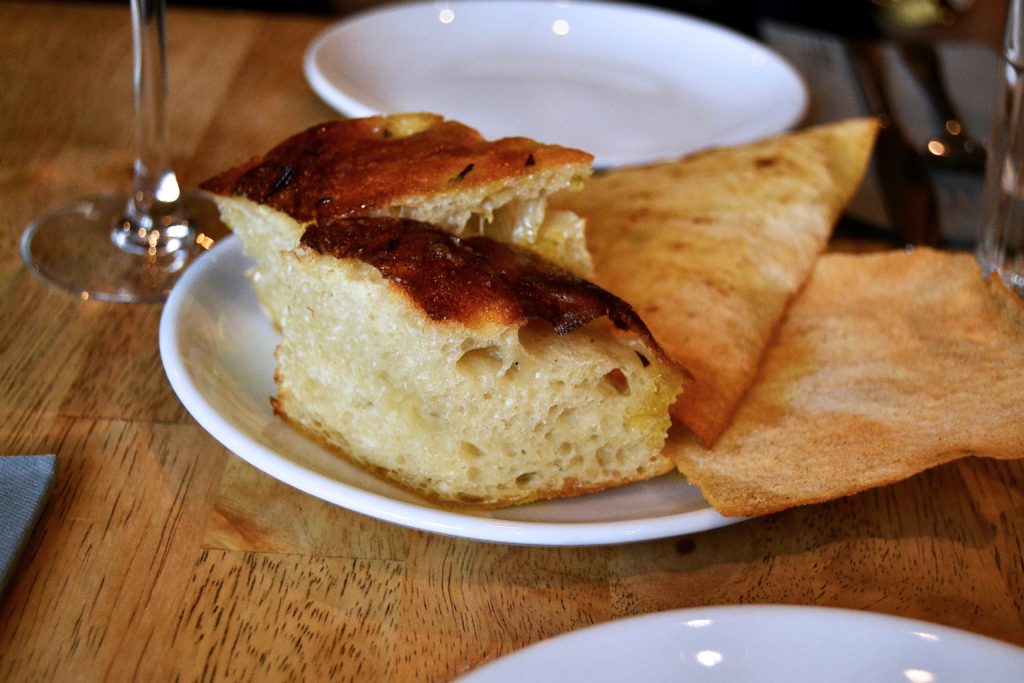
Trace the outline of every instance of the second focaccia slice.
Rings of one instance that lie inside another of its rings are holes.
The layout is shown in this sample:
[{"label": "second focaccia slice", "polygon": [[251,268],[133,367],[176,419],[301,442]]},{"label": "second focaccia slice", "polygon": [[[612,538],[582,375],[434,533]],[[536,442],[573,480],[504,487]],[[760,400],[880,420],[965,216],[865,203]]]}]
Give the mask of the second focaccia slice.
[{"label": "second focaccia slice", "polygon": [[356,462],[439,502],[495,507],[589,492],[660,475],[673,469],[673,462],[661,452],[670,422],[668,409],[682,388],[683,373],[665,358],[644,324],[625,302],[526,251],[482,236],[462,239],[425,224],[405,219],[361,217],[310,226],[297,250],[280,255],[290,296],[282,320],[283,340],[278,350],[278,414],[337,448]]},{"label": "second focaccia slice", "polygon": [[585,277],[592,268],[584,240],[582,221],[568,211],[547,211],[547,195],[555,191],[579,187],[590,174],[591,154],[520,137],[488,141],[470,127],[434,114],[412,113],[328,122],[294,135],[264,154],[204,182],[201,186],[213,195],[225,223],[242,239],[246,252],[257,261],[252,274],[254,289],[273,320],[278,321],[286,294],[281,274],[277,270],[277,253],[295,248],[306,225],[352,215],[405,217],[434,224],[457,235],[484,234],[531,250]]},{"label": "second focaccia slice", "polygon": [[609,172],[591,179],[580,193],[558,195],[551,204],[573,211],[588,221],[587,243],[594,260],[596,282],[633,305],[670,356],[691,371],[695,379],[673,409],[673,416],[691,428],[707,444],[713,443],[728,422],[736,404],[753,379],[759,361],[788,302],[804,280],[822,250],[841,211],[860,183],[873,145],[877,123],[870,119],[842,122],[739,147],[717,149],[673,162]]}]

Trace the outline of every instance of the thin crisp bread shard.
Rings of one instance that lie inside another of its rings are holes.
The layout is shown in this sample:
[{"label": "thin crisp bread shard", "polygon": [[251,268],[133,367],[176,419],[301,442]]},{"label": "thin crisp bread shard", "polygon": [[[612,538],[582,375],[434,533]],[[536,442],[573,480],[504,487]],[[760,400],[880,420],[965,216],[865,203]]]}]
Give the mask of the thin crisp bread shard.
[{"label": "thin crisp bread shard", "polygon": [[712,449],[706,449],[691,435],[674,433],[666,450],[684,474],[699,487],[712,506],[724,515],[762,515],[797,505],[825,501],[903,479],[931,467],[968,455],[1008,459],[1024,457],[1024,303],[994,278],[984,280],[972,256],[920,249],[911,253],[895,252],[867,255],[829,254],[821,257],[804,290],[793,300],[774,344],[768,349],[760,375],[738,408],[732,422]]},{"label": "thin crisp bread shard", "polygon": [[709,446],[718,437],[754,376],[761,357],[789,301],[805,279],[830,236],[833,225],[862,180],[878,127],[874,119],[854,119],[739,147],[717,149],[672,162],[608,172],[593,178],[579,193],[561,193],[552,200],[552,206],[573,211],[587,219],[587,243],[593,257],[597,283],[632,304],[669,356],[692,372],[694,380],[672,410],[673,417],[688,426]]}]

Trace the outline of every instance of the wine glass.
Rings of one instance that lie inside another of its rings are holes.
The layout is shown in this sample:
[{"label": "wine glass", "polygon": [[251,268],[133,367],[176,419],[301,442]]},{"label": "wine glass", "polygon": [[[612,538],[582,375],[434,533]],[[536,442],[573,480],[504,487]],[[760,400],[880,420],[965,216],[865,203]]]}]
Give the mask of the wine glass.
[{"label": "wine glass", "polygon": [[35,220],[26,230],[21,241],[22,257],[31,271],[45,281],[75,293],[83,299],[134,302],[162,301],[190,261],[214,244],[211,233],[223,229],[213,205],[197,191],[182,192],[169,162],[166,119],[167,82],[164,26],[165,0],[131,0],[134,71],[134,117],[136,152],[131,193],[95,195],[61,207]]}]

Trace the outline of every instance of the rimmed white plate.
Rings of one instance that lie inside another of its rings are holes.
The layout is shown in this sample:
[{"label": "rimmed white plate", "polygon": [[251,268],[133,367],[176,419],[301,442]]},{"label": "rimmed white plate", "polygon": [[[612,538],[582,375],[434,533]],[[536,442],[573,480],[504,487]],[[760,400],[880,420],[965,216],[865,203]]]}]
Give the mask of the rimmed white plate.
[{"label": "rimmed white plate", "polygon": [[595,154],[597,167],[629,165],[678,156],[712,146],[743,143],[786,130],[798,122],[808,104],[805,85],[795,70],[775,52],[741,34],[677,13],[634,5],[570,0],[453,0],[401,4],[359,13],[327,29],[308,47],[303,68],[310,85],[329,105],[351,116],[408,111],[433,111],[474,126],[489,138],[523,134],[541,141],[581,148]]},{"label": "rimmed white plate", "polygon": [[620,620],[572,632],[528,647],[482,667],[459,679],[463,683],[493,683],[513,681],[572,683],[578,681],[592,683],[631,681],[658,682],[801,683],[941,683],[987,681],[1020,681],[1024,676],[1024,649],[970,633],[917,620],[836,608],[779,606],[724,606],[671,611]]},{"label": "rimmed white plate", "polygon": [[199,424],[231,451],[269,475],[314,496],[367,515],[409,527],[466,538],[507,543],[543,545],[592,545],[636,541],[702,531],[739,521],[718,515],[703,499],[699,490],[675,474],[597,494],[479,513],[446,511],[368,474],[295,431],[274,416],[268,399],[277,392],[273,381],[274,351],[279,339],[250,289],[245,272],[251,265],[235,236],[220,242],[191,267],[174,288],[162,313],[159,344],[165,371],[176,394]]}]

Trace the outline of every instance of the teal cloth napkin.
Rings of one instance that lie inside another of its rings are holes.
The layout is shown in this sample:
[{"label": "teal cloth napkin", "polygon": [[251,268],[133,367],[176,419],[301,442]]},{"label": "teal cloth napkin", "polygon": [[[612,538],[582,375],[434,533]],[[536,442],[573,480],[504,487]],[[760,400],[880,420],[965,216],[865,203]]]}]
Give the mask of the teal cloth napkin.
[{"label": "teal cloth napkin", "polygon": [[26,544],[34,526],[42,511],[55,479],[57,460],[55,455],[19,455],[15,456],[0,456],[0,594],[2,594],[12,574],[18,558]]}]

